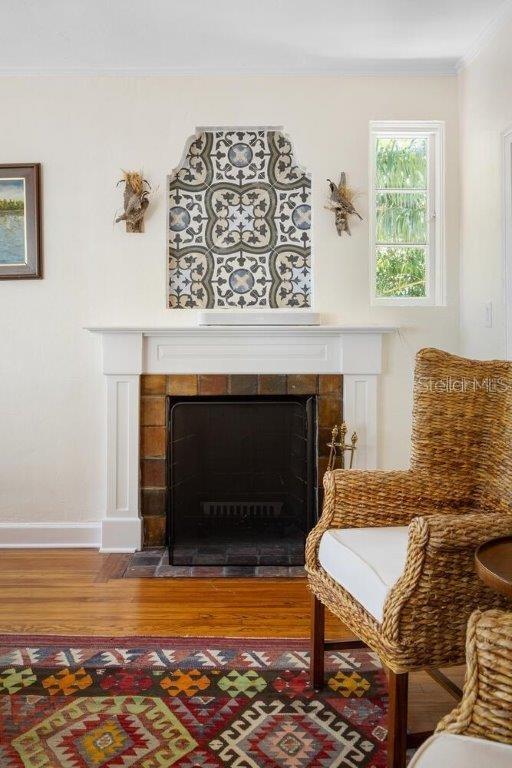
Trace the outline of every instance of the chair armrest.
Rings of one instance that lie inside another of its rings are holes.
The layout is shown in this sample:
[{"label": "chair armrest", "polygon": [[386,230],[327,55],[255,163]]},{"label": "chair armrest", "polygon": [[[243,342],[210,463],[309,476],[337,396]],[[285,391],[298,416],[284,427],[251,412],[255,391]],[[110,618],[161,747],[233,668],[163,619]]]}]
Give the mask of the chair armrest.
[{"label": "chair armrest", "polygon": [[[486,608],[500,607],[506,600],[485,586],[475,573],[474,550],[488,539],[512,533],[512,513],[494,513],[460,509],[455,514],[443,513],[414,518],[409,527],[409,540],[406,564],[403,574],[390,591],[384,607],[383,632],[387,637],[404,646],[418,644],[421,640],[442,633],[445,647],[463,650],[467,619],[475,607]],[[440,666],[435,658],[435,643],[432,639],[433,657],[431,666]]]},{"label": "chair armrest", "polygon": [[462,479],[445,474],[437,476],[416,470],[391,471],[371,470],[336,470],[325,475],[324,482],[326,489],[334,483],[334,506],[330,527],[382,527],[398,525],[408,525],[412,519],[423,512],[427,514],[437,511],[448,511],[470,506],[472,487]]},{"label": "chair armrest", "polygon": [[324,504],[322,516],[309,535],[306,547],[306,566],[315,568],[317,547],[324,532],[331,528],[382,527],[409,525],[412,519],[423,513],[450,511],[467,508],[471,500],[471,488],[468,482],[448,475],[436,476],[416,470],[393,471],[361,470],[334,470],[324,474]]},{"label": "chair armrest", "polygon": [[468,551],[471,555],[472,563],[476,547],[488,540],[499,536],[512,534],[512,507],[510,513],[499,513],[471,511],[465,510],[465,514],[433,514],[425,518],[429,533],[429,546],[433,551],[452,552],[453,550]]}]

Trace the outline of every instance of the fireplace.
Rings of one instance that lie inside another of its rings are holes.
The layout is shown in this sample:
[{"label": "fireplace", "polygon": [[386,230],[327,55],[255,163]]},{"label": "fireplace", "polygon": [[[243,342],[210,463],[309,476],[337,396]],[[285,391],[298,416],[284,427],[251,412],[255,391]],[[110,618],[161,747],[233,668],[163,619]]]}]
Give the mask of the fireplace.
[{"label": "fireplace", "polygon": [[389,326],[322,325],[185,327],[97,326],[88,329],[101,337],[102,371],[105,377],[105,419],[102,433],[98,433],[98,445],[104,445],[106,465],[104,491],[105,503],[102,519],[83,532],[88,541],[98,542],[102,552],[134,552],[144,548],[164,548],[166,541],[167,483],[167,445],[166,396],[275,395],[317,395],[317,478],[319,495],[327,458],[326,444],[332,424],[343,417],[359,437],[355,466],[360,470],[378,467],[378,387],[382,366],[382,344],[384,335],[396,330]]},{"label": "fireplace", "polygon": [[[167,546],[173,566],[208,567],[217,559],[230,566],[252,563],[256,567],[303,562],[304,536],[315,521],[322,503],[322,481],[327,462],[331,427],[342,420],[343,379],[341,375],[314,374],[206,375],[143,375],[141,383],[141,503],[144,549]],[[239,540],[235,549],[221,538],[221,532]],[[232,426],[230,438],[217,439],[229,421]],[[264,536],[262,531],[265,514],[269,520],[272,535]],[[230,520],[239,520],[236,538]],[[198,491],[198,479],[207,486]],[[293,528],[290,522],[292,511],[296,519]],[[263,421],[269,427],[260,432]],[[259,539],[252,534],[259,529]]]},{"label": "fireplace", "polygon": [[194,397],[168,397],[168,492],[167,527],[170,565],[184,566],[215,565],[257,566],[264,565],[292,566],[304,564],[304,540],[316,517],[316,425],[317,395],[250,396]]}]

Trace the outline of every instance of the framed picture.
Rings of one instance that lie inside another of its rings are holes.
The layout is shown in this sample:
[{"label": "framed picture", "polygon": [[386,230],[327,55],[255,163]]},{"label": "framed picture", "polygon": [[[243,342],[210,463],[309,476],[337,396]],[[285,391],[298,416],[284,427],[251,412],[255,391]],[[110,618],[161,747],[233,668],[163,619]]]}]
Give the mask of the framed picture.
[{"label": "framed picture", "polygon": [[40,164],[0,165],[0,279],[33,279],[42,277],[40,179]]}]

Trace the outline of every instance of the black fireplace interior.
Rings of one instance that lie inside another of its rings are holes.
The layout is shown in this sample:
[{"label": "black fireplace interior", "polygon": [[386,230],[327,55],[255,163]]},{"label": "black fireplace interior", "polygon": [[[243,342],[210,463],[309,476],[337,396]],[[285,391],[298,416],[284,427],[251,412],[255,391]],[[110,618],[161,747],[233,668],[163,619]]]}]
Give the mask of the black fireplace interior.
[{"label": "black fireplace interior", "polygon": [[304,564],[304,542],[316,514],[316,398],[312,396],[255,396],[251,397],[215,397],[169,398],[169,490],[168,533],[170,563],[176,565],[299,565]]}]

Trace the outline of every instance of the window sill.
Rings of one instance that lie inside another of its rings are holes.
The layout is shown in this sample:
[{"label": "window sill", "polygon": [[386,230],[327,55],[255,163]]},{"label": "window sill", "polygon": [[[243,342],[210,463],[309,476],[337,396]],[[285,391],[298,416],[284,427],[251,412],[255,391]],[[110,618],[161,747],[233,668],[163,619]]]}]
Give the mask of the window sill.
[{"label": "window sill", "polygon": [[427,297],[423,298],[416,297],[414,298],[399,297],[393,298],[386,298],[372,297],[370,304],[373,307],[377,307],[402,308],[406,307],[411,308],[438,308],[447,307],[446,303],[437,302],[432,298]]}]

